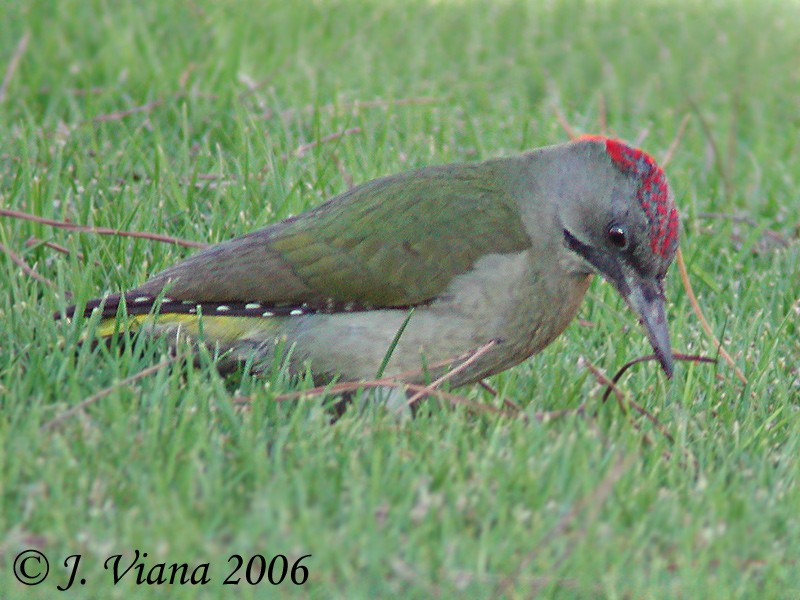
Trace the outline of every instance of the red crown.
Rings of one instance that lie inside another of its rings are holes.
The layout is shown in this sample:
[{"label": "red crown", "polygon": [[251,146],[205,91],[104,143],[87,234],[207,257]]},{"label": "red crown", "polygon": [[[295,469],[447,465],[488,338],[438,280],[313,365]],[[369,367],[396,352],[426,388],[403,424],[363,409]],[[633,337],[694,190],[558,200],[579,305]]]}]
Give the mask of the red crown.
[{"label": "red crown", "polygon": [[650,225],[650,238],[652,251],[666,259],[671,259],[677,249],[679,217],[671,197],[664,172],[650,155],[640,149],[634,148],[619,140],[597,135],[583,135],[578,140],[600,141],[605,143],[606,150],[614,163],[621,172],[638,180],[637,197]]}]

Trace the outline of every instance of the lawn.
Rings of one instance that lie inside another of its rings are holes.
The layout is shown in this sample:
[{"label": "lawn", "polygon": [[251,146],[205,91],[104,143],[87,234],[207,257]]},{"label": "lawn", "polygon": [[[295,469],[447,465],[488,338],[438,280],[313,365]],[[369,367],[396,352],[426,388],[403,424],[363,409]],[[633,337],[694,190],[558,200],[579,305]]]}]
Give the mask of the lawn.
[{"label": "lawn", "polygon": [[[619,381],[623,400],[602,402],[604,389],[590,367],[610,376],[627,361],[651,351],[636,319],[609,285],[595,280],[576,320],[543,354],[489,380],[497,396],[478,386],[454,390],[474,403],[520,407],[514,414],[483,413],[431,398],[417,419],[400,419],[374,405],[348,411],[332,425],[322,396],[278,402],[275,397],[312,386],[278,369],[264,376],[219,376],[209,355],[170,364],[165,343],[137,339],[118,351],[78,344],[85,321],[55,322],[51,316],[69,303],[132,287],[193,251],[158,239],[66,230],[8,214],[0,223],[0,598],[54,598],[81,555],[77,577],[64,597],[416,597],[797,598],[800,594],[800,199],[800,5],[799,1],[414,1],[87,2],[5,2],[0,40],[0,208],[97,228],[144,232],[203,243],[218,242],[305,210],[361,181],[425,165],[487,158],[568,140],[570,134],[609,132],[663,159],[682,216],[681,247],[702,313],[743,377],[720,354],[696,315],[674,265],[666,285],[674,349],[720,359],[714,364],[680,362],[671,381],[652,362],[637,365]],[[208,564],[206,584],[138,584],[158,563]],[[16,582],[11,563],[25,549],[39,550],[50,560],[50,577],[34,588]],[[247,582],[277,555],[308,569],[306,583]],[[124,570],[137,550],[148,555],[117,584],[103,563],[116,554]]]}]

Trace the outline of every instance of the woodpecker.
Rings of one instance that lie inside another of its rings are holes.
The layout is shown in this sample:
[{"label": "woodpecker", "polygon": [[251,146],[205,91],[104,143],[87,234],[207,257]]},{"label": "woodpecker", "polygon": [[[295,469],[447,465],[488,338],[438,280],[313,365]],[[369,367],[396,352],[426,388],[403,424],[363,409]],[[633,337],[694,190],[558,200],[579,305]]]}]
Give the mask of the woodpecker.
[{"label": "woodpecker", "polygon": [[423,366],[443,363],[495,340],[495,345],[451,379],[451,386],[469,384],[512,367],[541,351],[565,329],[576,313],[593,275],[600,275],[618,291],[638,317],[667,377],[672,376],[673,362],[665,309],[664,278],[677,250],[679,218],[665,174],[650,155],[619,140],[588,135],[573,142],[536,149],[518,155],[478,162],[434,166],[376,179],[353,188],[308,211],[203,250],[157,274],[135,289],[87,302],[84,308],[69,307],[61,316],[72,317],[77,310],[101,312],[97,336],[110,336],[118,326],[117,311],[125,303],[125,329],[142,334],[186,338],[223,354],[222,366],[247,361],[256,372],[274,364],[276,348],[282,348],[291,370],[302,373],[309,365],[316,381],[373,379],[400,329],[405,326],[387,364],[384,375],[417,372],[410,380],[422,381]]}]

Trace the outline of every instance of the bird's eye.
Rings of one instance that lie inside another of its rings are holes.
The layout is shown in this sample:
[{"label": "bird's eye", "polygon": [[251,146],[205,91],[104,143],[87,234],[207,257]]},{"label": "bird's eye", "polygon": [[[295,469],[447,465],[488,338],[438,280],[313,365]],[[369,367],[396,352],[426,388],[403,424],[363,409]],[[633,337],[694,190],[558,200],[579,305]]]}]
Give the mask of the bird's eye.
[{"label": "bird's eye", "polygon": [[618,225],[610,225],[608,231],[608,237],[611,243],[618,248],[622,249],[626,249],[628,245],[628,241],[624,230]]}]

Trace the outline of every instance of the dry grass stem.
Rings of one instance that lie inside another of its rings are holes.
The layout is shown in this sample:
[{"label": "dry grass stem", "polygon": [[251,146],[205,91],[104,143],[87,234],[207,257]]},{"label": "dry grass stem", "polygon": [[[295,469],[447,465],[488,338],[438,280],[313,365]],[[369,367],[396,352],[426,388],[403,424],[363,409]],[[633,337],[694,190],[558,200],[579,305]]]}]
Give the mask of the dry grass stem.
[{"label": "dry grass stem", "polygon": [[[352,127],[340,132],[327,135],[315,141],[300,145],[292,154],[295,158],[301,158],[309,151],[322,144],[337,140],[347,135],[357,134],[362,132],[361,127]],[[284,160],[289,157],[284,155]]]},{"label": "dry grass stem", "polygon": [[668,165],[680,144],[686,128],[690,119],[690,114],[685,114],[680,123],[676,134],[666,152],[661,162],[661,165],[664,169]]},{"label": "dry grass stem", "polygon": [[[634,365],[644,362],[653,361],[657,361],[658,357],[654,354],[650,354],[644,356],[638,357],[627,362],[620,368],[611,380],[612,384],[616,384],[625,372]],[[673,358],[677,361],[712,363],[717,363],[716,359],[699,355],[688,355],[680,353],[673,353]],[[612,387],[610,385],[602,397],[602,402],[605,402],[612,391]]]},{"label": "dry grass stem", "polygon": [[163,100],[159,99],[140,106],[138,106],[127,109],[116,111],[102,115],[97,116],[91,119],[91,122],[96,123],[102,122],[117,121],[134,114],[151,111],[163,103]]},{"label": "dry grass stem", "polygon": [[11,81],[18,67],[22,57],[27,49],[30,38],[30,32],[25,32],[18,42],[7,66],[5,75],[0,86],[0,105],[6,100],[8,89]]},{"label": "dry grass stem", "polygon": [[450,370],[422,389],[409,398],[407,402],[407,406],[412,406],[421,398],[427,395],[443,383],[450,379],[457,374],[464,371],[465,369],[473,364],[490,350],[498,344],[497,340],[490,340],[490,341],[476,349],[469,357],[454,368]]},{"label": "dry grass stem", "polygon": [[625,405],[629,406],[652,423],[656,429],[672,443],[674,443],[674,438],[654,415],[636,402],[625,393],[597,367],[587,360],[583,359],[586,366],[595,376],[599,383],[612,389],[624,414],[626,414]]},{"label": "dry grass stem", "polygon": [[10,249],[5,246],[4,244],[0,243],[0,253],[6,254],[10,260],[19,266],[25,274],[34,279],[51,287],[55,287],[55,283],[41,275],[27,264],[20,256]]},{"label": "dry grass stem", "polygon": [[110,228],[88,226],[45,218],[15,210],[0,208],[0,215],[18,219],[31,221],[58,228],[77,232],[124,237],[138,238],[192,248],[206,248],[208,244],[147,232],[119,230]]},{"label": "dry grass stem", "polygon": [[575,140],[579,136],[571,126],[565,116],[556,105],[552,105],[552,109],[559,124],[571,140]]},{"label": "dry grass stem", "polygon": [[730,355],[715,336],[711,327],[705,318],[690,283],[687,270],[680,246],[677,252],[677,263],[683,284],[692,308],[699,320],[703,329],[714,344],[715,348],[734,370],[737,377],[745,386],[748,382],[746,377]]}]

